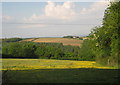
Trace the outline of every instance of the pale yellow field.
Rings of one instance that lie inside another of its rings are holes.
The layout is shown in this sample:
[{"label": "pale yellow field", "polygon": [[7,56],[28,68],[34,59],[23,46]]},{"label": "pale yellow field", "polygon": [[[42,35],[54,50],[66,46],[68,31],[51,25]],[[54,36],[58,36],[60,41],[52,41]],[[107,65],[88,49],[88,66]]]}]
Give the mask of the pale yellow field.
[{"label": "pale yellow field", "polygon": [[74,39],[64,38],[41,38],[37,39],[33,40],[35,39],[28,39],[23,41],[31,41],[36,42],[40,42],[53,43],[63,43],[63,45],[69,45],[76,46],[80,46],[83,41],[83,40]]},{"label": "pale yellow field", "polygon": [[107,69],[111,69],[111,67],[106,67],[98,65],[97,65],[95,61],[81,61],[65,60],[60,60],[44,59],[2,59],[2,66],[1,70],[21,70],[36,69],[63,69],[78,68],[94,68]]}]

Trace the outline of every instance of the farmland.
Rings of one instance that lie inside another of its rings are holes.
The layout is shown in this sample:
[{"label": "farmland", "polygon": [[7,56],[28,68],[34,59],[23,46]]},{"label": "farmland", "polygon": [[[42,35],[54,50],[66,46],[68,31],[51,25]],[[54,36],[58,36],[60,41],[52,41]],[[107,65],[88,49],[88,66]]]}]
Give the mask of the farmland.
[{"label": "farmland", "polygon": [[62,60],[46,59],[2,59],[2,65],[3,63],[2,67],[3,66],[2,70],[21,70],[36,69],[62,69],[77,68],[92,68],[107,69],[112,69],[112,67],[108,67],[97,65],[95,61],[82,61],[66,60]]},{"label": "farmland", "polygon": [[117,83],[118,81],[118,70],[114,68],[110,67],[101,66],[97,64],[93,61],[79,61],[67,60],[63,60],[45,59],[2,59],[3,81],[3,83]]},{"label": "farmland", "polygon": [[[118,29],[120,28],[119,22],[120,18],[118,15],[120,15],[120,1],[116,2],[110,0],[106,3],[102,4],[102,6],[95,8],[98,3],[91,3],[87,6],[83,7],[77,5],[79,4],[69,2],[59,3],[54,2],[42,3],[40,9],[38,6],[40,12],[38,16],[38,14],[35,7],[38,5],[34,3],[33,6],[30,2],[30,6],[27,2],[27,5],[22,3],[20,8],[20,4],[16,3],[15,4],[4,3],[3,9],[7,11],[7,10],[11,10],[3,13],[4,15],[8,14],[7,16],[3,16],[5,20],[3,20],[3,33],[0,40],[1,45],[0,46],[0,58],[1,56],[0,63],[2,64],[0,67],[0,71],[2,71],[2,85],[9,85],[9,83],[31,83],[29,84],[36,83],[112,83],[113,85],[116,83],[120,83],[118,80],[120,80],[120,75],[118,71],[120,70],[120,57],[119,59],[120,53],[120,49],[117,47],[120,47],[120,41]],[[104,9],[104,13],[103,20],[98,13],[102,14]],[[42,36],[55,37],[53,38],[39,38]],[[96,12],[100,9],[95,17],[90,17]],[[73,34],[75,36],[64,36],[64,35]],[[65,37],[61,38],[56,38],[56,36],[60,37],[61,35]],[[15,38],[16,35],[22,38]],[[27,7],[31,8],[29,9],[23,9]],[[84,9],[86,9],[84,14]],[[22,13],[22,15],[18,15]],[[12,18],[10,17],[15,16]],[[98,21],[98,23],[95,22]]]},{"label": "farmland", "polygon": [[34,39],[36,38],[30,38],[32,39],[27,39],[22,41],[31,41],[36,42],[40,42],[44,43],[42,42],[49,43],[63,43],[63,45],[69,45],[76,46],[80,46],[82,44],[83,40],[76,39],[64,38],[38,38]]}]

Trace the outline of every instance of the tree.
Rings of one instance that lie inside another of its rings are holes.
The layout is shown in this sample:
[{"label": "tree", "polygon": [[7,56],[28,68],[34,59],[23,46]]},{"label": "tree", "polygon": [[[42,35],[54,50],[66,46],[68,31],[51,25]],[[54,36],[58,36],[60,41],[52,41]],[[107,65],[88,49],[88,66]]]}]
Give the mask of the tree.
[{"label": "tree", "polygon": [[93,43],[92,47],[93,45],[93,48],[92,49],[94,53],[96,56],[96,58],[97,62],[109,65],[117,65],[118,63],[118,59],[120,58],[118,58],[120,54],[119,52],[119,48],[118,48],[120,44],[119,32],[120,26],[119,19],[120,21],[120,1],[118,2],[111,2],[109,7],[105,10],[105,12],[103,20],[103,25],[101,27],[97,27],[94,29],[93,30],[90,35],[91,39]]}]

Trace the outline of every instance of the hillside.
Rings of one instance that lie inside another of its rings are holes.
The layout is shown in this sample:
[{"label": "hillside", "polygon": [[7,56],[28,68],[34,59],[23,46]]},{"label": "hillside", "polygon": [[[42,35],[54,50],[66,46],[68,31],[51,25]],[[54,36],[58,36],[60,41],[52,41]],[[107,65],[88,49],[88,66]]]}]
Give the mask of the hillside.
[{"label": "hillside", "polygon": [[53,43],[63,43],[63,45],[69,45],[76,46],[80,46],[83,41],[83,40],[74,39],[66,38],[35,38],[37,39],[33,38],[31,39],[27,39],[22,41],[27,41],[40,42]]}]

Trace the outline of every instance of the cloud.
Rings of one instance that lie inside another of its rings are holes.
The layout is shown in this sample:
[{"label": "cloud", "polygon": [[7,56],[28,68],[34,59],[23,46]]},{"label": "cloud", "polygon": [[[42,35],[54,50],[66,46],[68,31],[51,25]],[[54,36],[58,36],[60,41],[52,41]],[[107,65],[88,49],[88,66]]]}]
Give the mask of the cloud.
[{"label": "cloud", "polygon": [[[80,2],[77,4],[76,4],[72,2],[64,2],[63,4],[59,3],[52,2],[48,2],[47,5],[46,4],[42,10],[44,12],[40,14],[34,13],[30,15],[32,16],[28,17],[27,16],[21,19],[17,17],[11,17],[3,16],[4,20],[11,22],[18,23],[18,22],[21,24],[7,24],[9,25],[3,24],[3,31],[4,36],[13,36],[20,35],[26,37],[30,37],[37,36],[35,37],[41,36],[45,37],[46,36],[55,36],[72,35],[85,35],[89,34],[91,29],[94,27],[99,25],[102,21],[102,20],[104,13],[105,8],[107,8],[108,3],[104,2],[89,2],[90,6],[86,6],[86,8],[78,8],[82,6],[78,6]],[[27,10],[24,10],[23,8],[23,10],[27,12]],[[96,24],[97,25],[92,25],[92,24]]]},{"label": "cloud", "polygon": [[45,10],[45,16],[51,17],[52,18],[64,20],[68,20],[72,18],[75,18],[73,17],[77,14],[76,13],[74,10],[74,6],[73,2],[64,2],[64,4],[62,5],[57,5],[53,2],[48,2],[48,5],[46,5]]},{"label": "cloud", "polygon": [[28,18],[24,17],[23,19],[24,23],[32,23],[36,21],[36,22],[41,19],[41,16],[37,15],[34,13],[33,15]]},{"label": "cloud", "polygon": [[72,2],[65,2],[61,5],[58,5],[54,2],[48,1],[46,6],[44,8],[44,14],[38,15],[34,13],[31,17],[27,18],[24,18],[24,21],[27,22],[37,22],[46,21],[53,20],[51,21],[59,20],[63,21],[68,20],[70,20],[76,16],[76,13],[74,9],[74,3]]},{"label": "cloud", "polygon": [[14,18],[12,16],[4,15],[2,17],[2,21],[4,22],[8,22],[12,20]]},{"label": "cloud", "polygon": [[36,28],[45,27],[45,25],[43,24],[26,24],[18,26],[18,28]]},{"label": "cloud", "polygon": [[101,0],[101,2],[95,2],[89,7],[91,8],[84,8],[79,12],[82,14],[87,14],[96,13],[100,13],[102,10],[104,13],[105,8],[108,6],[109,2],[107,1]]},{"label": "cloud", "polygon": [[12,19],[12,17],[10,16],[3,16],[3,19],[8,20]]},{"label": "cloud", "polygon": [[[46,27],[50,24],[72,24],[70,23],[75,24],[88,24],[95,23],[93,24],[100,23],[100,20],[101,22],[104,14],[104,11],[107,6],[109,2],[101,0],[101,2],[95,2],[88,8],[82,8],[81,10],[75,11],[77,7],[73,2],[65,2],[62,4],[57,4],[54,2],[50,2],[52,1],[47,2],[47,5],[42,9],[44,10],[43,14],[39,14],[33,13],[32,16],[28,17],[24,17],[24,18],[21,22],[20,20],[17,22],[26,23],[31,23],[29,24],[25,24],[20,27],[23,28],[32,28],[36,27],[34,28]],[[13,19],[13,17],[9,16],[3,16],[3,20],[5,21],[9,21]],[[30,24],[32,23],[38,23],[36,24]]]},{"label": "cloud", "polygon": [[87,25],[87,24],[91,25],[90,24],[92,25],[93,23],[95,27],[96,26],[101,25],[104,14],[105,9],[106,9],[109,4],[109,3],[110,2],[106,1],[101,0],[100,2],[95,2],[92,4],[91,4],[89,8],[83,8],[78,12],[76,17],[76,21],[73,22],[76,23],[82,23]]},{"label": "cloud", "polygon": [[89,7],[91,8],[82,8],[81,10],[77,11],[75,11],[75,4],[72,2],[65,2],[61,5],[54,3],[56,2],[50,2],[52,1],[47,2],[47,4],[44,8],[44,14],[38,15],[34,13],[31,17],[27,18],[24,18],[24,22],[32,22],[30,23],[36,22],[34,23],[46,22],[48,23],[52,21],[52,22],[56,22],[57,20],[58,24],[60,22],[66,22],[64,21],[68,22],[71,21],[69,22],[77,20],[77,22],[79,18],[79,20],[84,19],[86,19],[100,17],[104,15],[104,11],[107,6],[109,2],[102,0],[100,1],[102,2],[95,2]]}]

